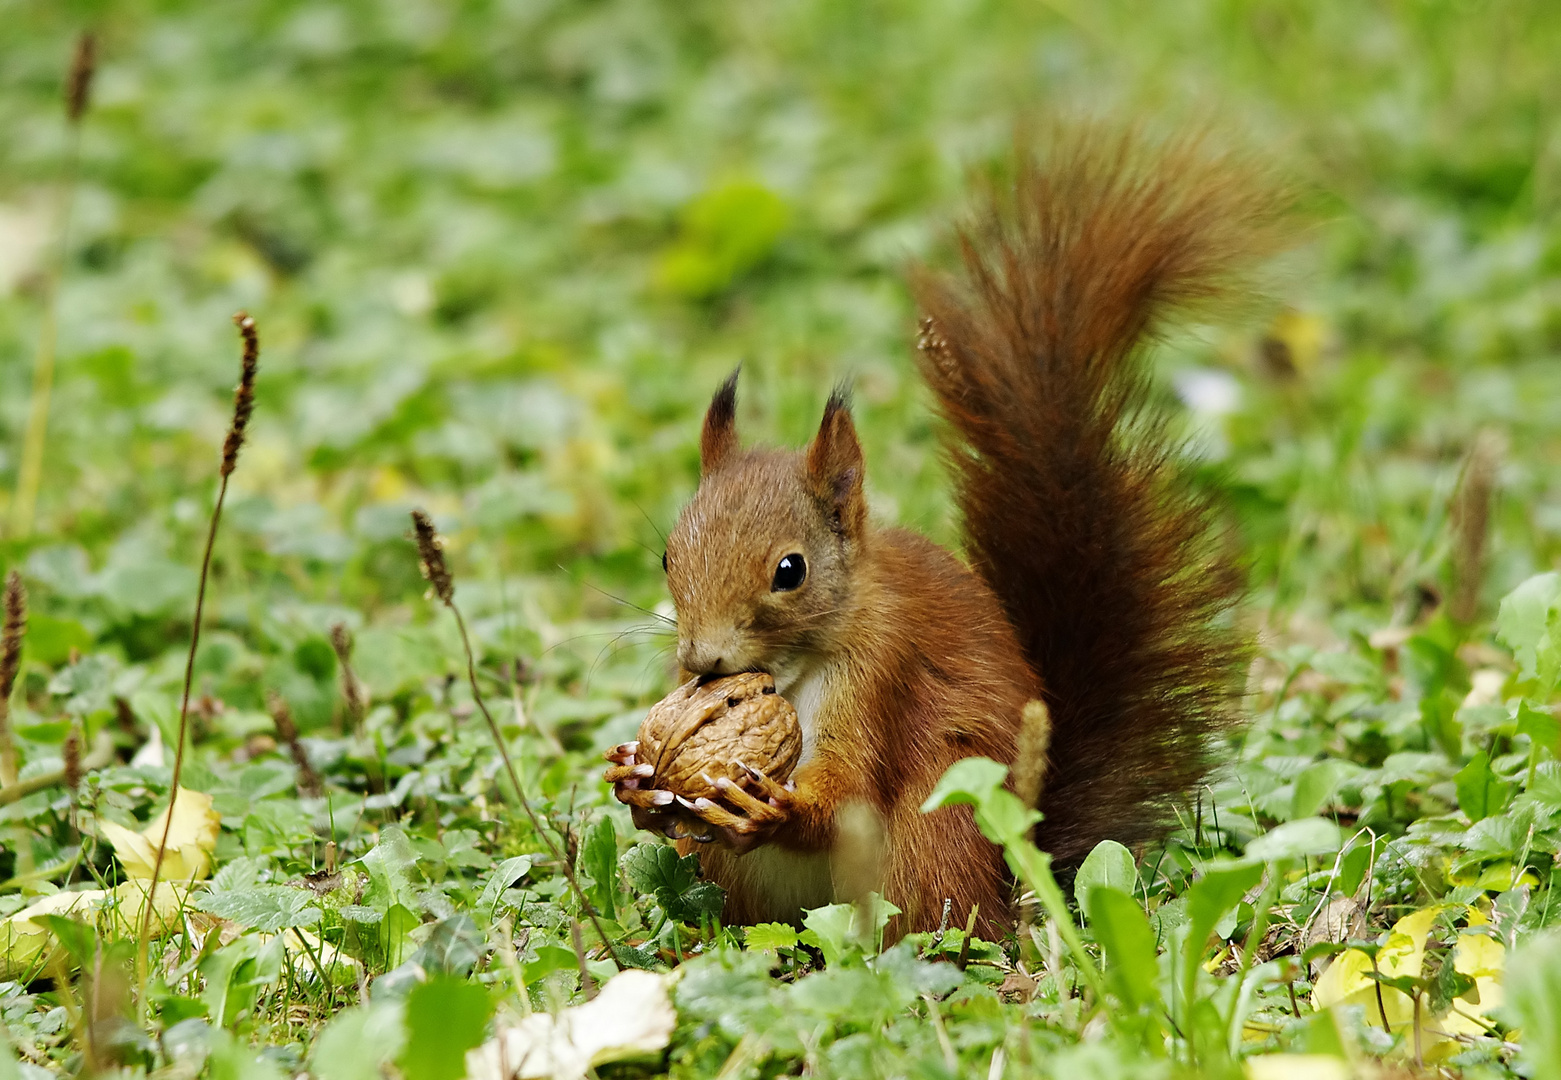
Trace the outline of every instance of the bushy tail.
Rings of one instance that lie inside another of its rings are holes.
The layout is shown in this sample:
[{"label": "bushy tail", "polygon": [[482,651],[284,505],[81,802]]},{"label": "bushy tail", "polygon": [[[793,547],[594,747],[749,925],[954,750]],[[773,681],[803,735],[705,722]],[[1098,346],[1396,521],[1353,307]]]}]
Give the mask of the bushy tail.
[{"label": "bushy tail", "polygon": [[960,233],[965,274],[955,279],[923,272],[915,283],[924,315],[920,367],[950,427],[948,447],[970,561],[1001,599],[1044,688],[1053,726],[1037,841],[1062,861],[1076,860],[1107,836],[1132,845],[1163,832],[1173,800],[1192,791],[1209,767],[1211,737],[1230,725],[1248,648],[1229,616],[1244,576],[1218,542],[1208,501],[1191,487],[1152,400],[1145,347],[1171,316],[1193,313],[1246,293],[1246,271],[1282,244],[1286,200],[1259,170],[1210,150],[1200,137],[1165,144],[1093,128],[1059,133],[1021,161],[1009,184],[994,185],[976,219]]}]

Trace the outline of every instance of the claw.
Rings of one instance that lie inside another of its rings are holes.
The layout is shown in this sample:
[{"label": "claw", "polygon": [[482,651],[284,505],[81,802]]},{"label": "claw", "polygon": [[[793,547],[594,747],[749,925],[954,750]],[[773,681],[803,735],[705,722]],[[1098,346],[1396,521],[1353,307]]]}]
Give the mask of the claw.
[{"label": "claw", "polygon": [[762,781],[768,778],[763,773],[744,762],[739,761],[736,764],[750,775],[753,779]]},{"label": "claw", "polygon": [[691,801],[681,796],[675,796],[677,802],[686,809],[696,809],[696,801]]},{"label": "claw", "polygon": [[689,808],[697,811],[717,808],[717,804],[708,798],[700,797],[692,803],[685,803]]},{"label": "claw", "polygon": [[677,797],[671,791],[657,791],[652,793],[651,801],[653,805],[662,806],[670,805]]},{"label": "claw", "polygon": [[632,776],[648,778],[653,776],[655,770],[653,765],[649,763],[642,763],[634,766],[632,770]]}]

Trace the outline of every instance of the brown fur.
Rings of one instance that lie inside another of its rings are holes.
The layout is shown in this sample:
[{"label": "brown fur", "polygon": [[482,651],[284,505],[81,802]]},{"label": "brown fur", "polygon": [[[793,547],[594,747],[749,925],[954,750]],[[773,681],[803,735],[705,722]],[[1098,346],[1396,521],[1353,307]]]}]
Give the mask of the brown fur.
[{"label": "brown fur", "polygon": [[[949,765],[973,754],[1012,764],[1024,703],[1044,694],[1052,724],[1039,842],[1064,859],[1078,858],[1102,837],[1141,841],[1161,827],[1167,802],[1200,780],[1208,761],[1209,737],[1231,723],[1230,690],[1244,654],[1241,638],[1218,619],[1235,597],[1240,574],[1211,554],[1208,506],[1181,481],[1159,423],[1149,411],[1142,347],[1166,312],[1216,299],[1234,285],[1234,271],[1267,246],[1275,203],[1236,166],[1185,142],[1147,154],[1136,140],[1093,135],[1059,138],[1047,159],[1022,164],[1013,192],[991,195],[986,213],[964,234],[965,280],[920,275],[917,291],[928,314],[921,367],[950,426],[950,451],[972,568],[920,536],[867,522],[861,450],[844,397],[835,394],[807,451],[740,450],[732,381],[712,401],[702,437],[703,482],[667,541],[668,582],[679,613],[679,663],[693,675],[766,669],[804,715],[805,754],[791,790],[731,795],[734,807],[695,807],[723,843],[697,845],[706,874],[727,889],[731,921],[796,920],[804,908],[837,899],[860,869],[829,865],[842,810],[855,805],[876,816],[882,848],[872,869],[903,914],[890,933],[937,927],[948,899],[954,926],[978,903],[989,935],[1007,920],[1011,891],[1000,852],[980,836],[965,806],[923,815],[918,808]],[[633,745],[615,751],[620,796],[649,824],[663,805],[631,779]],[[806,556],[808,576],[798,589],[771,589],[778,561],[792,552]]]},{"label": "brown fur", "polygon": [[1256,168],[1214,152],[1197,138],[1155,147],[1134,137],[1086,131],[1057,136],[1048,157],[1023,163],[1013,192],[992,192],[982,215],[963,233],[964,281],[921,275],[916,289],[925,313],[921,369],[950,427],[949,448],[970,563],[1000,597],[1032,667],[1042,675],[1054,725],[1037,842],[1061,860],[1076,860],[1107,836],[1131,844],[1159,834],[1172,800],[1196,786],[1208,768],[1212,737],[1233,723],[1233,692],[1247,645],[1225,615],[1241,589],[1242,573],[1211,541],[1210,506],[1186,481],[1150,400],[1144,348],[1168,316],[1240,296],[1243,271],[1282,243],[1285,198]]}]

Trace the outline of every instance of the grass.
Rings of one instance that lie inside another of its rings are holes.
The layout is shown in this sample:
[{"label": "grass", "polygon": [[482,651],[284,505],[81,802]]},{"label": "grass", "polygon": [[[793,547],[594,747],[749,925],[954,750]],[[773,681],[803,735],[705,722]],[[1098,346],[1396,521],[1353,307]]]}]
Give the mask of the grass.
[{"label": "grass", "polygon": [[[0,982],[0,1021],[24,1069],[364,1077],[368,1041],[407,1075],[460,1075],[438,1037],[577,1006],[614,965],[675,971],[676,1028],[660,1065],[602,1065],[601,1075],[1239,1075],[1254,1055],[1337,1053],[1348,1068],[1508,1077],[1523,1045],[1546,1077],[1546,967],[1558,826],[1552,578],[1561,543],[1556,84],[1561,17],[1544,3],[883,3],[232,4],[200,7],[133,2],[114,5],[10,3],[0,52],[0,428],[0,521],[33,520],[0,534],[0,571],[18,570],[30,596],[27,636],[9,716],[24,785],[63,769],[67,743],[116,746],[115,763],[0,804],[0,919],[59,891],[117,887],[129,872],[106,825],[140,829],[167,804],[199,563],[234,378],[231,312],[254,312],[267,348],[253,422],[214,545],[182,781],[221,814],[210,879],[151,957],[144,995],[120,976],[135,935],[108,916],[54,926],[63,954]],[[913,374],[906,259],[942,259],[967,172],[1001,156],[1017,118],[1055,107],[1144,113],[1157,125],[1209,118],[1309,188],[1314,234],[1246,326],[1197,329],[1160,350],[1162,381],[1253,566],[1246,620],[1261,640],[1244,733],[1162,850],[1102,851],[1053,897],[1049,869],[1007,836],[1025,884],[1069,905],[1003,942],[969,942],[959,926],[881,954],[855,914],[822,910],[797,929],[718,927],[719,897],[632,825],[598,780],[600,751],[628,737],[667,681],[660,537],[696,483],[698,413],[719,379],[744,363],[743,430],[766,441],[801,441],[838,377],[853,375],[873,512],[955,542],[928,409]],[[427,601],[406,522],[416,506],[440,522],[474,653],[470,679],[458,629]],[[36,360],[55,304],[58,331],[36,509],[18,506]],[[78,132],[60,93],[82,30],[96,32],[98,73]],[[324,790],[307,798],[270,697],[283,701]],[[72,218],[61,262],[50,247],[66,182]],[[504,775],[480,706],[504,736],[518,782]],[[1489,1010],[1497,971],[1513,1006]]]}]

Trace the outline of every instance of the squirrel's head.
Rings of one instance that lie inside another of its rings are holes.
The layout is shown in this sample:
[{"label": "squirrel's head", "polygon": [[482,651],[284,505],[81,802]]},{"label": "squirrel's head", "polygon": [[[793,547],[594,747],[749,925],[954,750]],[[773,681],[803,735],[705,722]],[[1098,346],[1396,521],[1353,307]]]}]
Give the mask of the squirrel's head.
[{"label": "squirrel's head", "polygon": [[862,453],[844,392],[830,396],[818,433],[805,451],[741,449],[735,425],[736,373],[714,395],[705,419],[701,439],[701,483],[668,537],[665,560],[668,585],[678,613],[678,661],[691,674],[709,675],[751,670],[767,671],[783,684],[835,640],[851,600],[852,569],[862,550],[866,527]]}]

